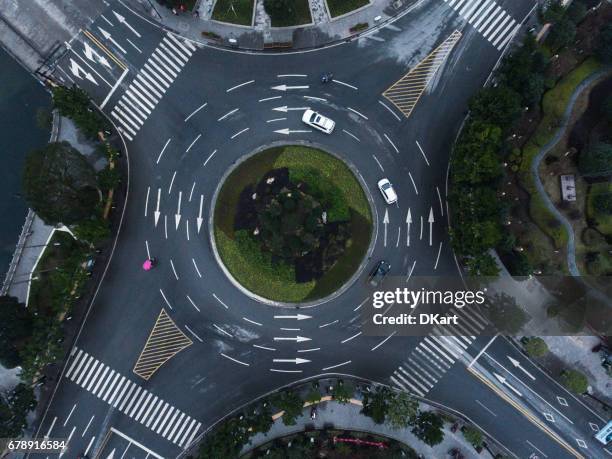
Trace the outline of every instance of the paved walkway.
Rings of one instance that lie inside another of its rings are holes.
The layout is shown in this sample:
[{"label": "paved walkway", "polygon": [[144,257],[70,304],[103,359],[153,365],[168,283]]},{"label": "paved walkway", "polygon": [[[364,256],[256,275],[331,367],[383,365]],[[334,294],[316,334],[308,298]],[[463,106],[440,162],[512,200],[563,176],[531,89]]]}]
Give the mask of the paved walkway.
[{"label": "paved walkway", "polygon": [[[346,14],[332,19],[325,0],[309,0],[311,15],[314,23],[300,26],[276,28],[271,27],[269,18],[263,9],[263,0],[255,0],[254,24],[250,27],[219,22],[211,19],[216,0],[201,0],[196,7],[197,13],[186,12],[175,14],[171,10],[160,5],[155,1],[125,0],[134,11],[141,13],[184,36],[197,42],[207,42],[224,46],[233,46],[245,49],[261,50],[266,45],[291,43],[293,49],[318,47],[329,43],[343,40],[353,35],[349,29],[359,23],[366,23],[371,27],[379,25],[398,14],[434,0],[371,0],[368,5]],[[211,38],[210,34],[216,34],[220,39]],[[205,37],[203,31],[210,35]]]},{"label": "paved walkway", "polygon": [[569,272],[573,276],[582,276],[576,264],[575,249],[575,237],[573,229],[570,223],[560,211],[556,207],[546,192],[542,183],[538,172],[541,161],[551,149],[555,147],[565,133],[569,123],[574,106],[580,94],[594,82],[609,73],[609,68],[595,73],[580,83],[571,96],[560,123],[560,126],[553,138],[545,145],[541,149],[531,164],[531,171],[536,187],[546,206],[564,226],[568,235],[567,251],[567,263]]},{"label": "paved walkway", "polygon": [[[266,434],[258,434],[253,437],[248,445],[243,449],[243,453],[277,438],[304,431],[308,427],[313,426],[317,429],[322,429],[326,425],[333,424],[333,428],[339,430],[350,430],[366,432],[395,439],[408,445],[424,458],[431,459],[445,459],[449,450],[453,448],[458,448],[466,459],[471,458],[489,459],[493,457],[485,450],[479,455],[475,450],[465,439],[459,430],[455,433],[450,432],[448,423],[445,425],[444,438],[443,442],[434,447],[430,447],[418,439],[407,429],[394,430],[386,424],[376,424],[368,417],[361,414],[361,405],[350,403],[345,405],[331,401],[319,403],[317,411],[317,418],[313,421],[310,417],[310,408],[305,408],[301,417],[297,419],[296,426],[286,426],[280,419],[276,420],[270,431]],[[421,409],[426,411],[427,407],[422,405]]]}]

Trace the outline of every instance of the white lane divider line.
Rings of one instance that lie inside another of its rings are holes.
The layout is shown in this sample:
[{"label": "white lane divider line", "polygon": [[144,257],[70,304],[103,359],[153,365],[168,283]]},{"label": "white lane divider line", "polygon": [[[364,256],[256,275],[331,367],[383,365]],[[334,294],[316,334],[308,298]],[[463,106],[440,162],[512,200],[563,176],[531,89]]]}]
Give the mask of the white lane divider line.
[{"label": "white lane divider line", "polygon": [[203,277],[198,267],[194,258],[192,258],[192,262],[196,271],[196,272],[201,279]]},{"label": "white lane divider line", "polygon": [[176,279],[177,280],[179,280],[179,277],[176,270],[172,259],[170,259],[170,264],[173,272]]},{"label": "white lane divider line", "polygon": [[429,161],[426,155],[419,142],[417,141],[416,140],[416,144],[424,159],[428,167],[430,165]]},{"label": "white lane divider line", "polygon": [[201,138],[202,134],[200,133],[191,143],[186,150],[185,154],[186,153],[188,153],[198,140]]},{"label": "white lane divider line", "polygon": [[188,122],[187,121],[201,110],[207,106],[207,102],[206,102],[200,106],[184,119],[184,122]]},{"label": "white lane divider line", "polygon": [[258,326],[262,326],[264,325],[260,323],[252,320],[245,317],[241,318],[245,321]]},{"label": "white lane divider line", "polygon": [[196,310],[197,312],[201,312],[197,305],[195,303],[188,294],[186,297],[190,303]]},{"label": "white lane divider line", "polygon": [[364,115],[358,111],[350,107],[347,107],[350,111],[356,114],[362,118],[366,120],[368,120],[368,117]]},{"label": "white lane divider line", "polygon": [[393,142],[385,132],[384,135],[384,136],[391,145],[397,154],[399,151],[395,144]]},{"label": "white lane divider line", "polygon": [[224,307],[226,308],[224,309],[229,309],[229,308],[217,295],[213,293],[213,297]]},{"label": "white lane divider line", "polygon": [[246,128],[238,132],[231,136],[231,138],[232,140],[243,133],[249,131],[250,129],[251,128]]},{"label": "white lane divider line", "polygon": [[361,331],[356,334],[346,339],[341,341],[342,344],[346,343],[361,335],[362,333]]},{"label": "white lane divider line", "polygon": [[196,339],[202,343],[204,342],[202,338],[201,338],[187,325],[185,325],[185,327]]},{"label": "white lane divider line", "polygon": [[160,288],[159,290],[164,300],[170,309],[173,310],[173,308],[168,300],[165,295],[162,289]]},{"label": "white lane divider line", "polygon": [[384,169],[377,157],[373,154],[372,155],[372,156],[376,162],[378,166],[381,170],[383,173],[384,171]]},{"label": "white lane divider line", "polygon": [[360,142],[360,139],[356,136],[350,132],[344,129],[342,131],[346,134],[353,138],[354,139],[358,142]]},{"label": "white lane divider line", "polygon": [[378,102],[388,111],[399,121],[401,122],[401,118],[388,106],[383,102],[379,100]]},{"label": "white lane divider line", "polygon": [[217,149],[215,149],[207,158],[203,164],[203,166],[204,168],[207,164],[217,152]]},{"label": "white lane divider line", "polygon": [[234,113],[240,110],[238,109],[240,108],[235,108],[224,115],[217,119],[217,121],[221,121],[232,115]]},{"label": "white lane divider line", "polygon": [[358,88],[352,85],[342,81],[336,79],[332,79],[332,82],[338,84],[342,85],[346,87],[348,87],[354,90],[358,90]]},{"label": "white lane divider line", "polygon": [[253,344],[253,348],[254,347],[265,350],[272,351],[277,351],[275,350],[277,349],[264,346]]},{"label": "white lane divider line", "polygon": [[255,80],[251,80],[246,82],[245,82],[232,87],[226,90],[226,94],[227,93],[231,92],[241,87],[251,84],[255,82]]},{"label": "white lane divider line", "polygon": [[159,163],[165,151],[169,144],[172,139],[170,137],[166,142],[159,155],[156,161],[156,164],[160,164]]},{"label": "white lane divider line", "polygon": [[325,371],[333,369],[350,364],[352,361],[350,360],[339,364],[338,364],[323,368],[322,367],[322,371]]},{"label": "white lane divider line", "polygon": [[250,364],[246,363],[231,357],[223,353],[220,353],[220,355],[234,362],[244,366],[250,366]]},{"label": "white lane divider line", "polygon": [[409,173],[409,177],[411,181],[414,188],[416,194],[419,195],[418,190],[412,175],[410,171]]}]

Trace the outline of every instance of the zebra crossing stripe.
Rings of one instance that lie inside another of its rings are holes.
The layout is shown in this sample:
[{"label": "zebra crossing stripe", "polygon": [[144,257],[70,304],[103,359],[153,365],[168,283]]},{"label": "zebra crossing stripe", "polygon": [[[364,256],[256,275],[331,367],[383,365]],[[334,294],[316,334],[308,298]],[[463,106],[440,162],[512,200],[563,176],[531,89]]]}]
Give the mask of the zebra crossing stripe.
[{"label": "zebra crossing stripe", "polygon": [[114,408],[118,406],[118,410],[134,420],[147,427],[152,425],[151,429],[162,436],[167,440],[181,447],[188,446],[203,425],[186,413],[170,405],[151,392],[134,383],[118,372],[81,350],[73,354],[72,360],[64,377],[75,382],[79,381],[78,385]]}]

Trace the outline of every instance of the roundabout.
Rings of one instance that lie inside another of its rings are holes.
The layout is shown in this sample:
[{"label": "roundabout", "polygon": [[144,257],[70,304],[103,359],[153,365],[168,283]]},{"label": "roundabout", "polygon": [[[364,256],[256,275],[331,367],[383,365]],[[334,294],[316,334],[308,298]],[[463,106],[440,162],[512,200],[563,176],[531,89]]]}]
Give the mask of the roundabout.
[{"label": "roundabout", "polygon": [[[337,158],[321,150],[301,145],[285,145],[262,150],[247,156],[227,174],[215,193],[213,200],[211,235],[215,256],[230,279],[252,297],[268,304],[285,305],[296,302],[303,306],[325,302],[320,298],[336,296],[358,277],[360,271],[365,267],[364,258],[372,249],[372,214],[370,209],[371,195],[367,198],[363,187],[347,165]],[[271,194],[265,207],[257,197],[263,193]],[[294,202],[286,196],[305,198]]]},{"label": "roundabout", "polygon": [[[126,142],[129,159],[129,195],[115,251],[66,367],[73,372],[61,382],[40,428],[43,434],[54,428],[53,435],[68,438],[74,419],[86,426],[92,416],[134,436],[162,457],[185,457],[186,449],[228,414],[243,409],[250,401],[286,386],[325,375],[342,375],[385,384],[471,415],[502,442],[510,444],[516,431],[505,432],[485,412],[474,409],[474,393],[511,425],[526,426],[519,413],[493,398],[484,385],[467,372],[465,363],[482,354],[490,339],[472,330],[460,337],[366,336],[362,330],[375,289],[368,282],[367,273],[383,259],[392,267],[389,275],[404,283],[414,276],[456,276],[458,272],[448,236],[446,186],[449,155],[472,94],[482,86],[500,57],[500,51],[443,1],[431,1],[358,38],[307,52],[252,54],[204,46],[149,24],[115,1],[90,28],[96,36],[100,27],[122,43],[123,53],[109,38],[102,41],[127,64],[109,71],[91,63],[109,80],[111,92],[82,78],[78,81],[113,121]],[[145,381],[133,368],[161,318],[182,338],[182,346]],[[77,375],[94,362],[122,383],[126,380],[144,408],[110,402]],[[449,52],[440,68],[422,73],[435,75],[408,108],[399,109],[389,98],[399,98],[411,70],[437,60],[427,58],[444,43]],[[274,201],[283,202],[289,192],[301,195],[295,206],[309,212],[281,212],[282,220],[289,228],[278,246],[264,234]],[[296,282],[299,255],[310,256],[334,238],[342,240],[335,256],[310,264],[303,282]],[[301,116],[310,108],[336,121],[330,136],[303,125]],[[529,424],[522,434],[535,444],[547,446],[550,457],[568,457],[543,433]],[[502,3],[498,10],[520,21],[533,5],[523,1]],[[242,192],[247,198],[254,195],[255,216],[235,225],[236,217],[250,212],[239,207]],[[302,223],[312,218],[314,241],[286,223],[293,218]],[[398,201],[384,200],[376,187],[383,178],[392,183]],[[294,264],[283,284],[274,269],[284,256]],[[323,177],[321,194],[304,169],[305,160]],[[157,269],[145,273],[136,261],[147,257],[159,260]],[[251,165],[249,153],[274,157],[263,167]],[[121,23],[109,26],[119,12],[138,32],[138,37]],[[314,161],[319,152],[343,167],[336,169]],[[80,433],[72,439],[71,454],[87,447]],[[334,232],[324,229],[336,211],[343,216]],[[234,183],[232,176],[247,164],[249,179]],[[334,80],[322,85],[319,76],[326,71],[334,72]],[[334,194],[344,197],[341,204],[325,201]],[[84,40],[90,47],[89,35],[80,34],[72,46]],[[518,457],[529,457],[525,445],[517,449]],[[69,70],[71,53],[58,64]],[[74,409],[73,419],[61,426],[69,409]],[[149,421],[154,414],[170,427]],[[499,355],[508,352],[509,345],[499,344]],[[243,231],[243,244],[236,243],[236,232]],[[97,442],[102,442],[102,427],[97,426]],[[287,151],[293,150],[299,161],[291,161]],[[284,186],[274,190],[273,178]],[[259,263],[266,249],[271,256]],[[286,243],[299,235],[299,244]]]}]

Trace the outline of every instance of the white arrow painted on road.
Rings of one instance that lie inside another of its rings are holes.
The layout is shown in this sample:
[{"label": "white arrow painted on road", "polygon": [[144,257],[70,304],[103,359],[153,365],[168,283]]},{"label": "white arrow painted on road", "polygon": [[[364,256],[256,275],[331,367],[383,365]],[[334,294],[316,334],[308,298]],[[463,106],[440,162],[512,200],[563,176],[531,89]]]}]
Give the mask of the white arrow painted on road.
[{"label": "white arrow painted on road", "polygon": [[175,215],[175,229],[178,229],[180,223],[181,217],[181,209],[182,195],[182,191],[179,191],[178,203],[177,207],[177,211]]},{"label": "white arrow painted on road", "polygon": [[202,194],[200,197],[199,212],[199,214],[197,218],[197,230],[198,234],[199,234],[203,220],[202,216],[203,204],[203,200],[204,196]]},{"label": "white arrow painted on road", "polygon": [[294,341],[298,343],[301,342],[310,341],[311,339],[306,337],[298,336],[294,337],[274,337],[274,341]]},{"label": "white arrow painted on road", "polygon": [[512,364],[514,366],[519,369],[524,373],[531,379],[534,381],[537,379],[525,369],[522,367],[519,361],[509,356],[507,356],[510,361]]},{"label": "white arrow painted on road", "polygon": [[125,17],[113,10],[114,15],[115,15],[119,22],[123,24],[129,29],[139,38],[142,36],[126,21]]},{"label": "white arrow painted on road", "polygon": [[98,83],[90,73],[86,71],[77,63],[71,58],[70,59],[70,69],[73,74],[74,75],[80,79],[84,78],[80,75],[81,71],[87,80],[88,80],[97,86],[98,86]]},{"label": "white arrow painted on road", "polygon": [[273,131],[280,134],[288,135],[292,133],[309,133],[313,131],[309,130],[291,130],[287,128],[282,129]]},{"label": "white arrow painted on road", "polygon": [[110,69],[111,66],[107,59],[103,56],[102,56],[91,48],[87,42],[84,42],[84,54],[87,58],[93,62],[98,62],[103,65]]},{"label": "white arrow painted on road", "polygon": [[308,89],[309,87],[309,85],[299,86],[290,86],[283,84],[284,85],[280,85],[271,87],[271,89],[282,91],[284,91],[296,89]]},{"label": "white arrow painted on road", "polygon": [[159,212],[160,204],[161,188],[158,188],[157,198],[156,209],[154,213],[155,228],[157,226],[160,215],[160,210]]},{"label": "white arrow painted on road", "polygon": [[112,459],[114,458],[115,450],[116,449],[113,449],[110,454],[105,458],[108,459]]},{"label": "white arrow painted on road", "polygon": [[312,361],[306,359],[300,358],[296,358],[294,359],[273,359],[273,362],[278,363],[290,363],[299,364],[308,363]]},{"label": "white arrow painted on road", "polygon": [[117,48],[123,52],[123,54],[127,54],[127,51],[112,38],[111,34],[105,30],[100,27],[98,27],[98,28],[100,32],[104,37],[107,40],[114,44]]},{"label": "white arrow painted on road", "polygon": [[289,111],[304,111],[310,109],[310,107],[289,107],[285,105],[286,106],[276,107],[271,110],[287,113]]},{"label": "white arrow painted on road", "polygon": [[507,382],[506,378],[496,373],[494,373],[495,376],[499,381],[502,385],[504,385],[514,392],[516,394],[521,397],[522,397],[522,394],[515,388]]},{"label": "white arrow painted on road", "polygon": [[429,246],[432,246],[432,230],[433,222],[435,221],[432,207],[430,207],[430,211],[428,219],[429,227]]},{"label": "white arrow painted on road", "polygon": [[388,246],[387,245],[387,230],[389,222],[390,222],[388,213],[388,209],[386,209],[383,221],[384,227],[384,247]]},{"label": "white arrow painted on road", "polygon": [[305,315],[301,314],[296,314],[298,315],[275,315],[274,318],[277,319],[295,319],[299,321],[312,318],[312,316]]},{"label": "white arrow painted on road", "polygon": [[407,242],[407,247],[410,247],[410,229],[412,222],[411,211],[409,207],[406,219],[407,231],[407,237],[406,244]]}]

